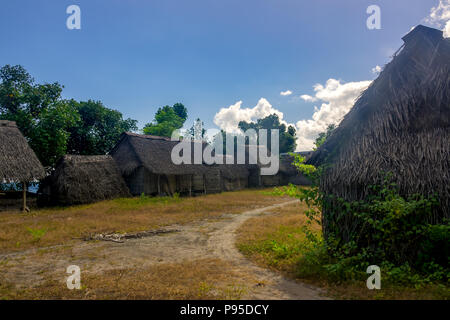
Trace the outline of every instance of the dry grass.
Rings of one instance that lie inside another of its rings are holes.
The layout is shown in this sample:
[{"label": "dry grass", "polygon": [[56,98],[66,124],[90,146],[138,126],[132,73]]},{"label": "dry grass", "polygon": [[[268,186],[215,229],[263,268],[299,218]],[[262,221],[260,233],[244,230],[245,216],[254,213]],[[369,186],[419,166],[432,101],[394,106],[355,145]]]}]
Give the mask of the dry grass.
[{"label": "dry grass", "polygon": [[251,280],[234,271],[232,266],[225,261],[217,259],[205,259],[180,263],[161,264],[142,269],[121,269],[111,270],[101,274],[82,274],[81,279],[82,286],[80,290],[69,290],[64,281],[49,280],[35,288],[16,289],[14,285],[0,281],[0,299],[128,299],[240,299],[248,290],[246,285]]},{"label": "dry grass", "polygon": [[[246,221],[238,231],[237,240],[237,246],[242,253],[261,266],[280,271],[289,277],[294,277],[306,283],[312,284],[326,289],[328,296],[340,299],[414,299],[418,300],[435,299],[450,299],[450,291],[447,287],[436,285],[425,286],[418,289],[410,287],[393,286],[382,282],[382,290],[368,290],[365,281],[343,282],[337,283],[314,276],[298,278],[299,259],[305,254],[300,244],[305,238],[302,228],[306,223],[307,219],[303,212],[306,208],[305,204],[299,203],[294,205],[284,207],[273,211],[274,215],[256,217]],[[314,224],[313,229],[320,233],[320,226]]]},{"label": "dry grass", "polygon": [[148,230],[175,224],[184,224],[196,220],[219,217],[225,213],[239,213],[253,208],[270,205],[284,201],[282,197],[271,195],[269,190],[244,190],[191,198],[143,197],[118,199],[87,205],[64,208],[53,208],[34,211],[30,214],[22,214],[15,212],[6,212],[0,213],[0,254],[29,249],[69,243],[75,238],[79,238],[91,233],[118,232],[130,232]]}]

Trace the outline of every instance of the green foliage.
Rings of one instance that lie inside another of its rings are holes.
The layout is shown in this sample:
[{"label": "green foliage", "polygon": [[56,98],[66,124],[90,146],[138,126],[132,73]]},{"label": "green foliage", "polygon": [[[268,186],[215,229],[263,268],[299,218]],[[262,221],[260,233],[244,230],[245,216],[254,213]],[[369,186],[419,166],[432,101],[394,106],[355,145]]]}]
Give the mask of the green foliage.
[{"label": "green foliage", "polygon": [[176,115],[183,120],[183,122],[187,120],[188,115],[187,108],[181,103],[176,103],[173,105],[173,109]]},{"label": "green foliage", "polygon": [[[306,228],[305,232],[311,249],[304,254],[299,264],[299,275],[313,274],[335,281],[362,279],[366,277],[365,270],[371,264],[379,265],[387,282],[418,286],[433,282],[448,282],[450,277],[449,259],[450,255],[450,226],[448,221],[435,225],[427,223],[428,219],[438,205],[438,200],[435,196],[412,195],[408,197],[401,196],[396,184],[392,183],[392,176],[388,173],[379,185],[370,186],[370,193],[364,200],[350,202],[338,197],[323,194],[318,186],[323,168],[315,169],[303,164],[304,158],[297,156],[294,163],[298,169],[313,181],[313,186],[309,188],[292,186],[278,189],[277,193],[296,197],[308,205],[307,216],[310,221],[320,223],[322,209],[327,213],[327,230],[326,239],[314,238],[312,232]],[[357,227],[346,231],[343,220],[355,219]]]},{"label": "green foliage", "polygon": [[62,99],[61,94],[63,88],[59,83],[47,84],[36,84],[34,80],[22,66],[14,66],[6,65],[0,69],[0,119],[15,121],[21,131],[28,140],[31,147],[33,149],[44,166],[53,165],[59,157],[66,153],[67,142],[70,135],[68,128],[74,125],[79,120],[79,116],[76,111],[67,101]]},{"label": "green foliage", "polygon": [[27,228],[27,230],[31,235],[32,236],[34,241],[40,241],[40,240],[47,232],[47,230],[43,228],[44,229],[39,229]]},{"label": "green foliage", "polygon": [[69,128],[70,136],[67,147],[68,153],[73,154],[92,155],[101,154],[105,154],[111,150],[118,141],[122,132],[137,131],[137,121],[129,118],[125,120],[119,111],[113,110],[105,107],[101,101],[88,100],[87,102],[78,102],[72,99],[69,104],[77,111],[80,116],[80,120],[73,127]]},{"label": "green foliage", "polygon": [[172,197],[175,201],[178,201],[180,198],[180,193],[176,192],[175,192]]},{"label": "green foliage", "polygon": [[319,134],[318,138],[316,138],[315,143],[314,143],[316,147],[313,149],[315,150],[321,146],[332,133],[336,128],[336,125],[334,124],[330,124],[327,128],[326,132],[323,132]]},{"label": "green foliage", "polygon": [[173,132],[178,129],[182,128],[183,125],[187,118],[187,110],[182,103],[178,103],[171,107],[167,105],[158,109],[153,122],[146,124],[143,130],[144,134],[160,136],[171,137]]},{"label": "green foliage", "polygon": [[192,127],[189,130],[189,135],[195,139],[196,140],[202,140],[205,138],[206,130],[204,127],[204,122],[199,119],[201,118],[197,118],[194,123]]},{"label": "green foliage", "polygon": [[[269,135],[271,129],[279,129],[279,145],[280,149],[279,152],[282,153],[293,152],[296,147],[296,131],[294,127],[290,126],[286,129],[286,125],[282,124],[277,114],[273,114],[261,119],[258,119],[256,123],[252,122],[248,123],[244,121],[239,122],[238,126],[243,132],[249,129],[253,129],[258,132],[261,129],[267,129]],[[271,150],[271,143],[269,138],[268,141],[268,149]]]},{"label": "green foliage", "polygon": [[14,66],[6,65],[0,69],[0,119],[15,121],[21,131],[28,140],[30,145],[44,166],[53,166],[59,158],[68,152],[75,154],[105,154],[114,146],[122,132],[137,130],[136,121],[129,119],[124,120],[120,112],[106,108],[100,101],[77,102],[73,100],[65,100],[60,96],[64,87],[57,83],[49,84],[37,84],[27,71],[21,66]]}]

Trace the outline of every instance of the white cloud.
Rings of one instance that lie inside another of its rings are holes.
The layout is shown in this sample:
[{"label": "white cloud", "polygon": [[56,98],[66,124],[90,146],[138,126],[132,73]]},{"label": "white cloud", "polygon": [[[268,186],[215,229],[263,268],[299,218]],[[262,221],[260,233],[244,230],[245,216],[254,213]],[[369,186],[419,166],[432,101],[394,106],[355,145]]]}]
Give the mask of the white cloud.
[{"label": "white cloud", "polygon": [[375,74],[379,74],[382,70],[382,68],[378,65],[373,68],[372,69],[372,73]]},{"label": "white cloud", "polygon": [[288,90],[286,91],[284,91],[280,92],[280,95],[283,96],[288,96],[292,94],[292,91]]},{"label": "white cloud", "polygon": [[430,15],[424,19],[424,21],[436,27],[443,29],[444,33],[444,37],[450,37],[450,0],[439,0],[439,3],[436,7],[432,7],[430,11]]},{"label": "white cloud", "polygon": [[303,94],[305,95],[301,95],[300,98],[307,102],[313,102],[317,101],[317,98],[313,97],[309,95]]},{"label": "white cloud", "polygon": [[[321,101],[322,103],[319,107],[315,105],[315,111],[311,119],[301,120],[297,122],[295,126],[297,130],[297,151],[311,150],[314,146],[314,142],[320,132],[324,132],[329,124],[338,124],[344,116],[351,108],[361,93],[370,85],[371,81],[366,81],[342,83],[341,81],[334,79],[329,79],[325,85],[317,84],[313,87],[315,92],[314,96],[304,95],[300,97],[306,101]],[[261,98],[255,107],[251,108],[243,108],[241,100],[228,107],[220,109],[214,118],[214,123],[220,128],[229,132],[236,132],[240,121],[252,122],[272,114],[277,114],[283,124],[290,125],[283,118],[283,113],[272,106],[265,98]]]},{"label": "white cloud", "polygon": [[311,119],[298,121],[296,125],[297,131],[297,151],[313,150],[314,142],[320,132],[324,132],[329,124],[339,124],[343,117],[351,108],[361,93],[370,85],[371,81],[366,81],[342,83],[340,80],[333,79],[329,79],[325,85],[318,84],[314,85],[315,97],[310,97],[323,102],[320,107],[315,106],[315,111]]},{"label": "white cloud", "polygon": [[444,31],[444,37],[449,38],[450,38],[450,20],[448,21],[447,21],[443,31]]},{"label": "white cloud", "polygon": [[242,101],[239,101],[232,105],[226,108],[221,108],[214,118],[214,123],[220,128],[228,132],[234,132],[238,131],[238,125],[240,121],[254,122],[258,119],[263,118],[272,114],[277,114],[279,117],[281,122],[288,125],[283,119],[283,113],[275,108],[264,98],[260,98],[256,106],[252,108],[242,108]]},{"label": "white cloud", "polygon": [[431,22],[439,22],[443,21],[450,20],[450,0],[439,0],[439,2],[438,6],[434,7],[430,10],[430,14],[428,18]]},{"label": "white cloud", "polygon": [[[315,92],[314,96],[306,95],[300,96],[303,100],[312,102],[317,100],[323,103],[319,106],[315,106],[312,118],[298,121],[295,126],[297,130],[297,151],[313,150],[314,142],[320,132],[324,132],[329,124],[338,124],[354,104],[359,95],[370,85],[371,81],[350,82],[344,83],[339,80],[333,79],[329,79],[325,85],[317,84],[313,87]],[[228,107],[220,109],[214,118],[214,123],[220,128],[229,132],[234,132],[238,131],[238,123],[241,121],[252,122],[272,114],[277,114],[283,124],[290,125],[283,118],[283,113],[272,106],[265,98],[261,98],[255,107],[251,108],[242,108],[243,101],[239,101]]]}]

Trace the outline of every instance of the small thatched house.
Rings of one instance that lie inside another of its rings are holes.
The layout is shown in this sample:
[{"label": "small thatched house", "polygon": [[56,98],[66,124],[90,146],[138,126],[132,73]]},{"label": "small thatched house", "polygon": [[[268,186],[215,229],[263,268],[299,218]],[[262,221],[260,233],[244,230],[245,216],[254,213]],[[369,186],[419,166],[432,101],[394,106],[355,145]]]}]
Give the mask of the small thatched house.
[{"label": "small thatched house", "polygon": [[90,203],[108,199],[131,196],[128,189],[113,158],[108,155],[89,156],[77,155],[66,155],[57,162],[54,172],[48,177],[41,182],[38,199],[41,204],[54,205],[72,205]]},{"label": "small thatched house", "polygon": [[221,176],[221,189],[224,191],[234,191],[243,189],[248,188],[249,184],[249,171],[246,165],[230,164],[223,164],[221,165],[215,165],[219,168]]},{"label": "small thatched house", "polygon": [[[348,201],[364,199],[369,192],[369,186],[379,183],[386,172],[392,172],[394,181],[403,195],[419,194],[428,195],[437,192],[441,206],[439,210],[429,219],[431,223],[438,223],[445,218],[450,219],[450,39],[444,39],[441,31],[422,26],[418,26],[403,38],[404,45],[378,77],[361,96],[339,126],[319,149],[310,157],[309,164],[325,164],[329,166],[325,171],[320,187],[326,194],[342,197]],[[340,224],[342,230],[355,230],[355,219],[348,217],[338,223],[335,219],[336,215],[330,210],[323,212],[324,230]],[[344,232],[341,237],[345,241],[349,236]]]},{"label": "small thatched house", "polygon": [[130,133],[123,133],[119,141],[110,153],[115,160],[133,196],[134,195],[170,195],[177,193],[188,195],[203,193],[215,193],[221,191],[220,172],[215,166],[206,166],[202,164],[174,164],[171,158],[172,149],[180,142],[170,140],[170,138]]},{"label": "small thatched house", "polygon": [[43,178],[45,175],[45,170],[32,149],[29,146],[27,141],[18,128],[15,122],[10,121],[0,120],[0,183],[22,183],[23,187],[23,197],[22,210],[27,210],[26,199],[27,183]]},{"label": "small thatched house", "polygon": [[[301,173],[297,169],[293,164],[294,160],[294,156],[287,154],[281,154],[280,156],[279,173],[276,175],[279,176],[279,185],[286,185],[290,184],[308,186],[306,185],[311,185],[311,181]],[[313,152],[299,152],[299,154],[307,160]]]},{"label": "small thatched house", "polygon": [[[279,169],[277,174],[273,175],[261,176],[261,185],[265,187],[285,186],[289,184],[300,185],[311,185],[311,181],[298,171],[294,164],[294,156],[286,153],[284,154],[280,154]],[[300,152],[301,155],[307,158],[310,156],[311,152]]]}]

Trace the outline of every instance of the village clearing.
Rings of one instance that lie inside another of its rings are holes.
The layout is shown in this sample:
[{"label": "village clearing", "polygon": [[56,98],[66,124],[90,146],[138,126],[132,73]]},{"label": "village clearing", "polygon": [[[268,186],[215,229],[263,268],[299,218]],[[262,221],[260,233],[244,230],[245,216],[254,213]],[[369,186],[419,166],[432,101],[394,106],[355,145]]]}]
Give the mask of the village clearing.
[{"label": "village clearing", "polygon": [[[3,227],[0,231],[0,298],[5,299],[326,299],[321,289],[286,278],[279,273],[256,265],[245,258],[237,249],[235,243],[235,234],[239,227],[250,218],[269,215],[282,207],[294,205],[298,200],[274,195],[268,190],[247,190],[190,198],[152,198],[146,197],[106,201],[95,204],[68,208],[37,210],[33,214],[1,213],[0,221]],[[94,234],[146,232],[151,230],[167,230],[171,232],[120,241],[85,241],[87,236]],[[81,270],[81,290],[69,290],[66,285],[66,268],[70,265],[78,265]]]}]

